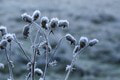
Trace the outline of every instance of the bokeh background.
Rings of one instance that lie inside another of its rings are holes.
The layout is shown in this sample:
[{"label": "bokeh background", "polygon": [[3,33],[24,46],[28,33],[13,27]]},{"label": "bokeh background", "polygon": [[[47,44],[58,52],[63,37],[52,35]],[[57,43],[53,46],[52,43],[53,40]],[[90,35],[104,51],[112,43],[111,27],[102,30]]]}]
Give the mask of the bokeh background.
[{"label": "bokeh background", "polygon": [[[30,55],[32,52],[30,48],[30,45],[29,40],[26,40],[23,38],[22,31],[23,28],[26,23],[23,22],[21,18],[21,14],[25,12],[32,14],[34,10],[38,9],[39,10],[41,11],[42,16],[47,16],[50,18],[54,17],[58,17],[60,19],[66,19],[70,22],[70,26],[68,29],[62,30],[62,29],[57,31],[54,36],[51,37],[51,43],[54,47],[55,46],[59,39],[67,33],[69,33],[73,34],[78,41],[81,36],[85,36],[90,39],[97,38],[101,42],[92,48],[88,48],[84,53],[79,56],[79,60],[76,62],[75,66],[76,68],[72,73],[69,80],[120,80],[120,42],[119,44],[120,38],[120,0],[0,0],[0,25],[2,25],[7,26],[8,30],[10,33],[14,33],[16,34],[18,39],[23,43],[22,45],[27,53]],[[72,51],[74,47],[70,45],[67,41],[63,41],[62,44],[58,50],[56,55],[55,58],[58,62],[57,66],[53,67],[50,67],[47,73],[47,80],[64,80],[65,74],[65,69],[66,65],[71,63],[70,62],[72,57]],[[14,43],[12,47],[12,53],[10,53],[11,58],[14,62],[15,66],[14,70],[15,80],[24,80],[27,73],[26,66],[27,61],[25,57],[21,53],[21,51],[18,46]],[[0,80],[6,80],[8,76],[8,71],[7,62],[4,53],[4,51],[0,51],[0,63],[4,63],[5,64],[5,68],[4,70],[0,70]],[[44,57],[38,57],[37,59],[38,63],[37,67],[44,69]],[[38,75],[36,79],[37,80],[38,80]],[[35,33],[37,32],[32,32]]]}]

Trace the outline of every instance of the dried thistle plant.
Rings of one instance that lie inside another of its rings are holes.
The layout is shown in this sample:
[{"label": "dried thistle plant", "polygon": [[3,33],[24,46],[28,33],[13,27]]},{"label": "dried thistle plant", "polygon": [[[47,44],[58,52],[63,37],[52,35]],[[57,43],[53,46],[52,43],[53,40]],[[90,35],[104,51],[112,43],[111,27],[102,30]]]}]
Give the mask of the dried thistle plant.
[{"label": "dried thistle plant", "polygon": [[[12,60],[11,62],[10,57],[8,53],[8,44],[12,44],[12,42],[15,42],[19,47],[22,51],[23,55],[28,59],[28,63],[26,67],[27,67],[28,73],[26,76],[26,80],[35,80],[35,75],[38,75],[40,77],[39,80],[46,80],[46,74],[49,67],[47,66],[56,66],[57,62],[56,60],[52,60],[58,49],[61,43],[64,39],[71,43],[69,44],[72,45],[75,47],[73,51],[73,58],[70,65],[67,65],[66,69],[67,73],[65,79],[63,80],[68,80],[70,74],[73,69],[75,62],[80,54],[81,53],[88,47],[92,47],[93,46],[99,42],[97,39],[88,40],[88,38],[86,37],[80,37],[79,41],[77,43],[77,41],[71,34],[67,34],[61,38],[55,48],[51,48],[51,45],[49,41],[50,38],[49,37],[51,33],[54,34],[56,29],[59,28],[69,28],[69,22],[66,20],[60,20],[57,18],[53,18],[49,20],[49,18],[45,16],[41,17],[41,12],[39,10],[35,10],[32,15],[30,15],[27,13],[22,14],[21,16],[23,21],[27,23],[26,24],[23,28],[23,37],[26,39],[30,39],[32,51],[32,54],[30,56],[27,54],[26,53],[22,46],[21,42],[19,42],[15,34],[12,34],[7,32],[7,28],[3,26],[0,27],[0,31],[2,35],[2,40],[0,42],[0,49],[5,51],[6,58],[8,63],[10,76],[8,79],[9,80],[14,80],[13,71],[14,66]],[[41,68],[36,68],[36,58],[39,54],[40,56],[42,55],[40,49],[42,49],[44,50],[45,60],[45,65],[44,70],[39,69]],[[33,38],[31,37],[31,33],[32,27],[35,28],[37,28],[37,32],[35,33],[35,37]],[[4,68],[4,65],[0,64],[0,68]],[[41,40],[36,40],[40,37]],[[40,20],[38,24],[37,21],[37,20]],[[51,56],[48,55],[51,54]]]}]

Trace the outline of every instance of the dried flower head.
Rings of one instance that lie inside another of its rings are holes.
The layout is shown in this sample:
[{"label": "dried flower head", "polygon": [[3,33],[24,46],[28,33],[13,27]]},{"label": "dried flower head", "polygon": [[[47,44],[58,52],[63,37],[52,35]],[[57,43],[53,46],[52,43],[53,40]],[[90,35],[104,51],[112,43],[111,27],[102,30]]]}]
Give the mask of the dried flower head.
[{"label": "dried flower head", "polygon": [[35,10],[32,16],[33,20],[34,21],[35,21],[39,18],[41,14],[39,10]]},{"label": "dried flower head", "polygon": [[76,43],[76,39],[70,34],[66,34],[65,38],[66,36],[66,40],[70,41],[71,42],[71,46],[72,44],[75,45]]},{"label": "dried flower head", "polygon": [[5,49],[7,46],[7,40],[3,39],[0,41],[0,49]]},{"label": "dried flower head", "polygon": [[49,28],[48,27],[48,23],[49,21],[48,17],[44,16],[46,17],[42,17],[41,20],[41,27],[45,29]]},{"label": "dried flower head", "polygon": [[35,68],[35,74],[39,75],[37,76],[42,76],[43,75],[43,71],[41,69],[37,68]]},{"label": "dried flower head", "polygon": [[78,45],[76,45],[73,51],[73,53],[78,53],[76,52],[80,51],[80,46]]},{"label": "dried flower head", "polygon": [[2,36],[6,34],[7,34],[7,28],[3,26],[0,26],[0,31],[2,35]]},{"label": "dried flower head", "polygon": [[69,22],[66,20],[59,20],[58,25],[60,27],[64,28],[69,27]]},{"label": "dried flower head", "polygon": [[29,36],[29,32],[30,26],[29,25],[25,25],[23,29],[23,34],[24,38],[30,37]]},{"label": "dried flower head", "polygon": [[53,32],[58,26],[58,20],[59,22],[58,18],[52,18],[49,25],[50,30],[52,30],[49,32],[55,34]]},{"label": "dried flower head", "polygon": [[89,46],[91,46],[91,47],[95,45],[100,41],[96,39],[93,39],[89,41]]},{"label": "dried flower head", "polygon": [[80,48],[84,48],[88,43],[88,38],[86,37],[81,37],[79,41],[80,47]]},{"label": "dried flower head", "polygon": [[0,69],[4,69],[4,64],[0,63]]},{"label": "dried flower head", "polygon": [[67,72],[70,68],[71,70],[71,65],[67,65],[66,70]]},{"label": "dried flower head", "polygon": [[9,33],[5,35],[4,34],[3,39],[5,39],[9,42],[12,42],[10,41],[14,40],[14,34],[11,34]]},{"label": "dried flower head", "polygon": [[33,22],[33,20],[31,16],[26,13],[25,13],[21,15],[23,20],[26,22],[31,23]]}]

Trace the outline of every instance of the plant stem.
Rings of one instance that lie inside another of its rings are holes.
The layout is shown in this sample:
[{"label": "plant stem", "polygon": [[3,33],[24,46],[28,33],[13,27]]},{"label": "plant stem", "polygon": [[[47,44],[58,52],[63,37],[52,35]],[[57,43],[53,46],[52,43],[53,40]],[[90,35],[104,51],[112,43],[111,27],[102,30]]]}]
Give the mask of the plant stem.
[{"label": "plant stem", "polygon": [[45,67],[43,76],[43,80],[45,80],[47,70],[48,66],[48,49],[47,49],[45,54],[46,58]]},{"label": "plant stem", "polygon": [[9,56],[7,52],[7,49],[5,48],[6,59],[7,59],[9,70],[10,75],[10,79],[14,80],[13,75],[13,67],[9,58]]},{"label": "plant stem", "polygon": [[14,40],[18,45],[21,50],[22,50],[23,54],[23,56],[24,54],[26,58],[30,61],[31,61],[30,57],[26,54],[22,46],[18,40],[17,40],[16,36],[14,36],[15,40]]},{"label": "plant stem", "polygon": [[61,43],[62,41],[65,37],[62,37],[56,47],[50,58],[48,62],[48,66],[54,56]]},{"label": "plant stem", "polygon": [[70,74],[73,68],[74,64],[77,59],[77,57],[78,57],[80,53],[84,52],[84,51],[88,46],[88,44],[85,48],[81,49],[79,50],[81,51],[79,51],[73,55],[73,58],[70,65],[70,68],[67,73],[64,80],[68,80]]}]

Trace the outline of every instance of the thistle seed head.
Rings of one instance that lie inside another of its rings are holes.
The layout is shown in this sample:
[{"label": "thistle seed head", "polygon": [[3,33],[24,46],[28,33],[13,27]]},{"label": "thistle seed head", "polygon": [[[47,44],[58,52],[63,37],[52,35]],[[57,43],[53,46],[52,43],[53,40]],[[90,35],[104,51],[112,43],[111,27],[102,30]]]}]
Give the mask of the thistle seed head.
[{"label": "thistle seed head", "polygon": [[0,31],[3,37],[5,34],[7,34],[7,28],[3,26],[0,26]]},{"label": "thistle seed head", "polygon": [[0,49],[5,49],[7,46],[7,40],[3,39],[0,41]]},{"label": "thistle seed head", "polygon": [[76,43],[76,39],[70,34],[66,34],[65,38],[66,36],[66,40],[70,41],[71,42],[71,46],[72,44],[75,45]]},{"label": "thistle seed head", "polygon": [[5,35],[4,34],[3,39],[5,39],[9,42],[12,42],[10,41],[14,40],[14,34],[11,34],[9,33]]},{"label": "thistle seed head", "polygon": [[23,34],[24,38],[28,38],[29,36],[29,32],[30,26],[29,25],[25,25],[23,30]]},{"label": "thistle seed head", "polygon": [[76,52],[80,51],[80,46],[78,45],[76,45],[73,51],[73,53],[78,53]]},{"label": "thistle seed head", "polygon": [[46,17],[42,17],[41,20],[41,27],[45,29],[49,28],[48,27],[48,23],[49,21],[48,17],[44,16]]},{"label": "thistle seed head", "polygon": [[39,75],[37,76],[42,76],[43,75],[43,71],[41,69],[37,68],[35,68],[35,74]]},{"label": "thistle seed head", "polygon": [[60,27],[64,28],[69,27],[69,22],[66,20],[59,20],[58,25]]},{"label": "thistle seed head", "polygon": [[88,43],[88,38],[86,37],[81,37],[79,41],[80,47],[80,48],[84,48]]},{"label": "thistle seed head", "polygon": [[58,18],[52,18],[50,22],[50,28],[54,28],[53,29],[57,27],[58,25]]},{"label": "thistle seed head", "polygon": [[35,21],[39,18],[41,14],[39,10],[35,10],[32,16],[33,20],[34,21]]},{"label": "thistle seed head", "polygon": [[91,47],[95,45],[100,41],[96,39],[93,39],[89,41],[89,46],[91,46]]},{"label": "thistle seed head", "polygon": [[33,22],[33,18],[31,16],[26,13],[25,13],[21,15],[23,20],[26,22],[31,23]]}]

